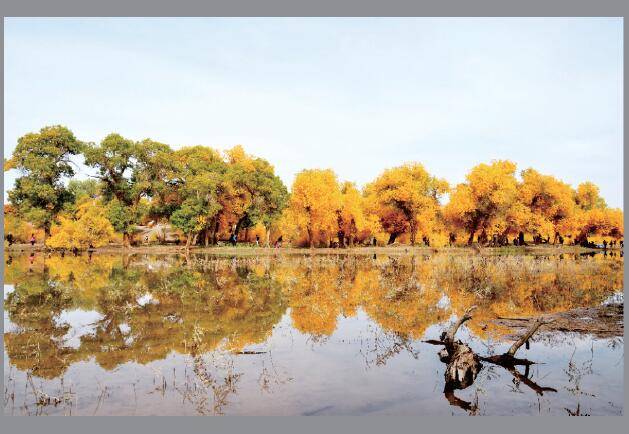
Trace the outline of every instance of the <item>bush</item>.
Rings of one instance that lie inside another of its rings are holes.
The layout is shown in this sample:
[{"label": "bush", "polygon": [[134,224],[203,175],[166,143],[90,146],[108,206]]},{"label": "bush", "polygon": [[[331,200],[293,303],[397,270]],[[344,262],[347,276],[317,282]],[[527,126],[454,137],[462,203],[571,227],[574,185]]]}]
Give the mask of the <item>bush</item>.
[{"label": "bush", "polygon": [[79,206],[77,213],[76,218],[64,217],[60,217],[60,224],[52,229],[52,236],[48,239],[46,243],[49,247],[54,248],[70,249],[75,248],[82,249],[90,247],[100,247],[107,244],[114,239],[114,230],[106,215],[106,209],[98,204],[96,201],[89,201]]}]

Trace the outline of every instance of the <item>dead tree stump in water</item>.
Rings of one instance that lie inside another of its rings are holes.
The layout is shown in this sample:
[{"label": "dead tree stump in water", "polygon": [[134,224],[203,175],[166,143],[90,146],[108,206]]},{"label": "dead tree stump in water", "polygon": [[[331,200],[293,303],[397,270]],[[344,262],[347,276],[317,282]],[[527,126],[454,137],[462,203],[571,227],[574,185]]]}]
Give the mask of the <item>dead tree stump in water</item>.
[{"label": "dead tree stump in water", "polygon": [[[557,392],[554,388],[541,386],[537,384],[528,377],[529,371],[529,366],[535,363],[526,359],[519,359],[514,356],[521,346],[526,344],[542,325],[553,322],[539,317],[524,334],[503,354],[484,357],[477,354],[466,344],[459,340],[455,340],[455,335],[462,324],[472,319],[472,312],[477,306],[472,306],[466,310],[463,316],[446,331],[442,333],[440,340],[428,340],[427,343],[445,346],[438,354],[441,361],[447,365],[444,373],[445,379],[444,393],[450,404],[458,406],[473,413],[477,410],[476,406],[455,396],[454,390],[466,388],[473,384],[482,367],[482,361],[501,366],[513,375],[516,380],[526,385],[540,395],[547,391]],[[525,373],[521,374],[515,367],[519,366],[525,366]]]},{"label": "dead tree stump in water", "polygon": [[448,331],[444,333],[441,337],[444,347],[439,353],[440,360],[447,364],[445,372],[445,377],[446,389],[452,390],[457,389],[464,389],[473,383],[482,366],[480,358],[468,345],[456,340],[455,335],[461,325],[472,318],[471,312],[477,307],[472,305],[465,313]]}]

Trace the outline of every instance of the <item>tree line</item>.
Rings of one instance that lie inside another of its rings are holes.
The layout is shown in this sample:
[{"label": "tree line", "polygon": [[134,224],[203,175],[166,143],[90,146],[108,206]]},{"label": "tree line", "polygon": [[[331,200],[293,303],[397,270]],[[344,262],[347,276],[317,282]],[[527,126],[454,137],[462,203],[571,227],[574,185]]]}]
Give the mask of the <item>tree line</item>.
[{"label": "tree line", "polygon": [[[167,222],[180,234],[175,239],[187,245],[214,245],[227,239],[268,244],[279,239],[297,246],[321,247],[403,243],[439,246],[469,244],[498,245],[534,243],[588,244],[588,238],[600,237],[616,240],[623,238],[623,210],[608,207],[595,184],[586,181],[575,188],[550,175],[542,174],[531,168],[518,172],[514,162],[502,160],[479,164],[470,170],[462,184],[451,185],[445,180],[432,175],[419,163],[409,163],[386,170],[362,189],[352,182],[340,182],[333,170],[309,169],[296,174],[290,193],[267,160],[247,154],[240,145],[223,152],[206,146],[190,146],[174,150],[168,145],[149,139],[134,141],[115,133],[109,134],[99,144],[79,140],[64,126],[49,126],[20,137],[12,156],[4,162],[5,170],[18,170],[20,174],[8,195],[9,205],[5,206],[5,234],[18,241],[28,241],[29,232],[39,230],[50,248],[75,248],[98,247],[119,239],[126,246],[135,243],[136,228],[148,222]],[[86,180],[73,179],[81,157],[85,166],[92,172]]]}]

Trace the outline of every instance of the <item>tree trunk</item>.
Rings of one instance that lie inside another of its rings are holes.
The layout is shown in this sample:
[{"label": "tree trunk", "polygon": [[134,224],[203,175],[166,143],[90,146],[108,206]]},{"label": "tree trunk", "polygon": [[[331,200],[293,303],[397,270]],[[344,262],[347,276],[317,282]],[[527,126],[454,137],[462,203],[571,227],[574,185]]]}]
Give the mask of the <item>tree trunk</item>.
[{"label": "tree trunk", "polygon": [[312,229],[309,226],[307,229],[308,238],[309,242],[309,246],[310,248],[314,248],[314,241]]},{"label": "tree trunk", "polygon": [[44,246],[46,245],[46,241],[51,235],[51,225],[49,222],[44,225],[44,238],[43,243],[44,241]]},{"label": "tree trunk", "polygon": [[354,247],[354,240],[358,231],[357,230],[356,223],[353,217],[350,223],[350,231],[348,239],[350,247]]},{"label": "tree trunk", "polygon": [[126,233],[123,233],[123,247],[126,248],[130,247],[130,234]]},{"label": "tree trunk", "polygon": [[270,228],[266,228],[266,247],[270,247],[270,243],[271,239],[270,238],[271,232]]},{"label": "tree trunk", "polygon": [[345,234],[342,230],[337,233],[337,237],[339,241],[339,246],[343,248],[347,247],[346,246],[345,239]]},{"label": "tree trunk", "polygon": [[410,241],[412,246],[414,246],[416,242],[417,228],[416,224],[411,224],[410,229]]},{"label": "tree trunk", "polygon": [[387,245],[390,245],[394,243],[396,239],[399,234],[400,233],[394,232],[392,234],[391,232],[389,239],[387,243]]},{"label": "tree trunk", "polygon": [[213,230],[212,237],[212,244],[215,245],[217,244],[218,240],[218,232],[220,227],[220,223],[217,217]]},{"label": "tree trunk", "polygon": [[187,251],[190,247],[192,240],[192,232],[189,232],[186,239],[186,249]]},{"label": "tree trunk", "polygon": [[471,230],[470,233],[467,243],[468,246],[472,245],[475,232],[475,230]]},{"label": "tree trunk", "polygon": [[234,228],[234,233],[237,240],[241,227],[242,229],[242,225],[247,217],[245,213],[241,218],[240,217]]},{"label": "tree trunk", "polygon": [[584,232],[580,232],[575,239],[576,243],[576,244],[583,245],[587,245],[588,243],[588,233]]},{"label": "tree trunk", "polygon": [[487,243],[487,235],[485,229],[483,228],[481,233],[478,238],[478,243],[482,245],[486,245]]}]

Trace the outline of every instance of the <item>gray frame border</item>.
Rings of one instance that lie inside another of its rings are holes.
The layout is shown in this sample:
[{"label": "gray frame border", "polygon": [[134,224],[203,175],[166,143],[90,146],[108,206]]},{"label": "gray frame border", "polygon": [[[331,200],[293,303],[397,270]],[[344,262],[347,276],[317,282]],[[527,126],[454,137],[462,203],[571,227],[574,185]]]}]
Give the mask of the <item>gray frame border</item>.
[{"label": "gray frame border", "polygon": [[[623,17],[628,15],[629,3],[625,0],[444,0],[430,3],[424,0],[234,0],[227,1],[207,0],[59,0],[11,0],[2,5],[2,17],[136,16],[217,16],[221,17],[260,16],[264,17],[311,16],[321,17],[348,16],[362,17],[373,16],[408,16],[503,17],[518,16],[533,17],[606,16]],[[317,432],[325,431],[340,432],[414,432],[419,428],[428,432],[458,431],[475,432],[529,433],[533,430],[583,432],[620,430],[621,426],[628,426],[626,411],[622,417],[602,417],[576,420],[569,418],[485,417],[469,420],[462,417],[320,417],[312,418],[290,417],[229,417],[205,419],[196,417],[141,418],[137,417],[99,417],[44,420],[40,418],[0,417],[0,424],[5,432],[92,432],[131,431],[172,432],[178,430],[232,432]],[[625,78],[627,69],[627,33],[623,32]],[[627,163],[626,147],[627,141],[624,135],[623,162]],[[0,127],[0,133],[4,138],[4,115]],[[624,189],[623,204],[627,202],[628,192]],[[629,116],[624,112],[624,125],[628,124]],[[623,169],[623,185],[627,184],[627,176]],[[627,90],[623,85],[624,101],[627,101]],[[625,402],[629,388],[625,382]],[[0,24],[4,36],[4,18]],[[629,219],[625,214],[625,226]],[[625,266],[625,282],[628,274]],[[625,375],[628,368],[625,362]]]}]

